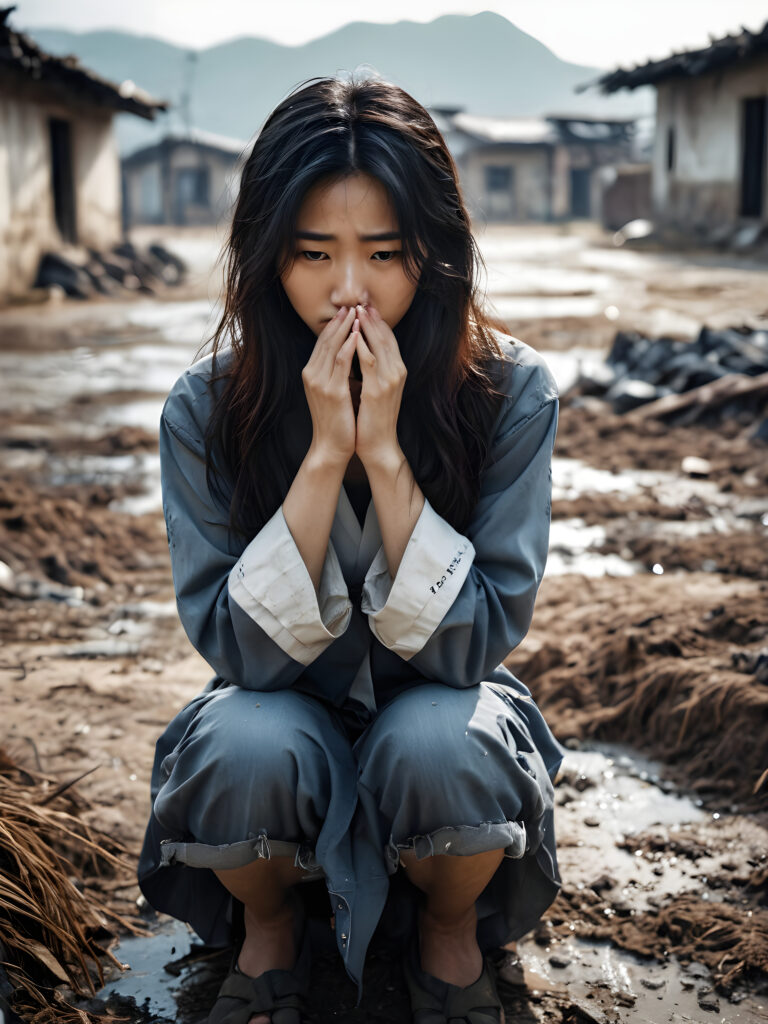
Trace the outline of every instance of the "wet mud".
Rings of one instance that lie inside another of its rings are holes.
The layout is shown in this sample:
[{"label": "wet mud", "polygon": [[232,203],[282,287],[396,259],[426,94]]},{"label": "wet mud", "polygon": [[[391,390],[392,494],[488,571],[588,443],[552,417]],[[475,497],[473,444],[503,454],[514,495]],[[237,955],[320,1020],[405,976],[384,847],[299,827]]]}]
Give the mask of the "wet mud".
[{"label": "wet mud", "polygon": [[[563,397],[553,473],[552,548],[530,633],[507,663],[527,684],[568,753],[555,787],[562,891],[538,928],[498,958],[507,1022],[755,1022],[768,1019],[768,516],[768,446],[751,439],[754,423],[728,419],[715,429],[626,421],[602,403]],[[156,738],[170,718],[206,683],[212,672],[190,646],[177,619],[160,501],[155,428],[166,389],[198,350],[210,320],[211,303],[190,295],[187,302],[85,303],[75,311],[0,314],[0,363],[8,399],[0,416],[0,682],[4,694],[2,746],[17,765],[62,785],[88,772],[73,788],[83,823],[111,835],[125,851],[125,866],[99,878],[84,860],[73,867],[79,885],[105,899],[113,912],[142,922],[155,938],[132,938],[118,926],[113,952],[129,971],[107,964],[105,989],[79,1006],[91,1021],[110,1012],[127,1020],[202,1022],[229,960],[229,952],[204,949],[184,925],[156,915],[141,900],[132,874],[149,808],[149,780]],[[745,316],[761,314],[767,275],[685,265],[684,294],[659,290],[669,267],[658,255],[623,252],[614,278],[605,246],[544,233],[532,234],[534,265],[558,271],[533,292],[567,296],[567,272],[594,274],[600,314],[509,318],[513,334],[551,354],[563,381],[576,376],[579,349],[600,357],[620,324],[699,323],[706,308],[716,323],[736,297]],[[314,927],[313,1011],[317,1022],[408,1020],[399,949],[376,939],[371,949],[362,1008],[335,954],[328,920],[320,907]],[[516,235],[508,252],[501,234],[485,240],[487,254],[511,280],[528,236]],[[498,299],[525,298],[497,281]],[[41,974],[41,985],[62,984]]]}]

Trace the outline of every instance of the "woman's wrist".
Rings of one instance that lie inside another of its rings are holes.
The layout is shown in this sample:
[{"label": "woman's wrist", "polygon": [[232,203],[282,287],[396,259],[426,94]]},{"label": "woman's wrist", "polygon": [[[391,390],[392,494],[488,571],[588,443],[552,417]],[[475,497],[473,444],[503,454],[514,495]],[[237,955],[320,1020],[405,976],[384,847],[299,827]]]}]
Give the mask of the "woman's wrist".
[{"label": "woman's wrist", "polygon": [[338,475],[341,482],[352,455],[332,451],[314,443],[311,443],[304,460],[306,467],[314,473],[325,474],[332,478]]},{"label": "woman's wrist", "polygon": [[370,482],[375,478],[385,480],[393,480],[397,478],[407,460],[400,446],[397,444],[384,446],[375,450],[359,456]]}]

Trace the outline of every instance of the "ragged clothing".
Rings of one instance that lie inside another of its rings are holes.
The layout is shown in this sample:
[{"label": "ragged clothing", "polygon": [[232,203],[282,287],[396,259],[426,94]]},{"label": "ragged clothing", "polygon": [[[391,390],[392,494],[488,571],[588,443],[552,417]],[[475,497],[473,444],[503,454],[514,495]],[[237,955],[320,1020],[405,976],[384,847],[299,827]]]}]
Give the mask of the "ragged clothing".
[{"label": "ragged clothing", "polygon": [[[370,500],[362,524],[342,487],[317,593],[280,508],[248,544],[228,529],[228,512],[211,496],[206,480],[204,437],[212,409],[210,356],[199,361],[177,381],[164,407],[160,431],[163,501],[179,615],[190,640],[217,675],[176,717],[158,742],[152,780],[152,811],[139,864],[140,887],[153,907],[187,920],[208,943],[223,944],[231,939],[231,898],[210,869],[283,853],[325,881],[337,920],[336,937],[347,971],[359,986],[368,942],[381,916],[400,849],[463,855],[504,847],[507,856],[478,903],[479,933],[489,948],[523,935],[552,901],[559,885],[554,836],[552,782],[564,754],[524,685],[499,663],[527,633],[546,560],[550,521],[551,459],[557,423],[557,391],[551,374],[538,353],[518,340],[498,336],[504,353],[503,393],[476,508],[461,534],[425,502],[394,579],[390,578],[374,504]],[[306,409],[297,409],[284,430],[299,454],[309,447],[312,426]],[[409,746],[425,749],[414,769]]]}]

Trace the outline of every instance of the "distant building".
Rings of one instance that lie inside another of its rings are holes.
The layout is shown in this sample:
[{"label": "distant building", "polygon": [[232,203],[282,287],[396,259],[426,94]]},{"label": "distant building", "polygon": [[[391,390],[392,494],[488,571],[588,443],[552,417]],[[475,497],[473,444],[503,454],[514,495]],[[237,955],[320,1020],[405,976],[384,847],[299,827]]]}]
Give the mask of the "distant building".
[{"label": "distant building", "polygon": [[457,163],[466,200],[473,218],[483,221],[526,222],[600,217],[602,189],[599,173],[606,166],[632,162],[634,121],[576,116],[504,118],[473,115],[456,108],[437,107],[430,110]]},{"label": "distant building", "polygon": [[236,194],[238,179],[247,145],[242,141],[194,129],[183,133],[169,133],[157,143],[141,148],[122,160],[124,205],[126,225],[147,224],[202,225],[216,223],[229,213]]},{"label": "distant building", "polygon": [[6,22],[14,7],[0,8],[0,298],[23,292],[33,284],[41,254],[73,244],[102,249],[118,243],[122,236],[119,160],[112,130],[113,115],[122,110],[151,120],[167,104],[153,100],[130,82],[118,86],[82,67],[74,57],[57,58],[41,50],[30,38],[11,29]]},{"label": "distant building", "polygon": [[768,223],[768,163],[765,141],[768,133],[768,21],[759,33],[746,31],[711,42],[707,48],[684,52],[628,70],[620,68],[580,87],[580,91],[595,85],[605,94],[650,84],[657,88],[656,126],[652,162],[652,194],[653,216],[660,227],[669,226],[694,235],[726,238],[733,231],[750,226],[758,230]]}]

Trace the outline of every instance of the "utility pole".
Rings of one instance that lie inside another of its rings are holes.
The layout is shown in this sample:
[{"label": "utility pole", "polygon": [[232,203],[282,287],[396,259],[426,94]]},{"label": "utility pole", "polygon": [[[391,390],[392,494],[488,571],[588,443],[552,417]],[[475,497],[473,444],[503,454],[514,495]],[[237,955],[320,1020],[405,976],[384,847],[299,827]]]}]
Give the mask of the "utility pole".
[{"label": "utility pole", "polygon": [[193,124],[192,102],[194,82],[198,57],[197,51],[190,50],[185,54],[184,82],[179,104],[181,113],[184,131],[187,137],[191,139]]}]

